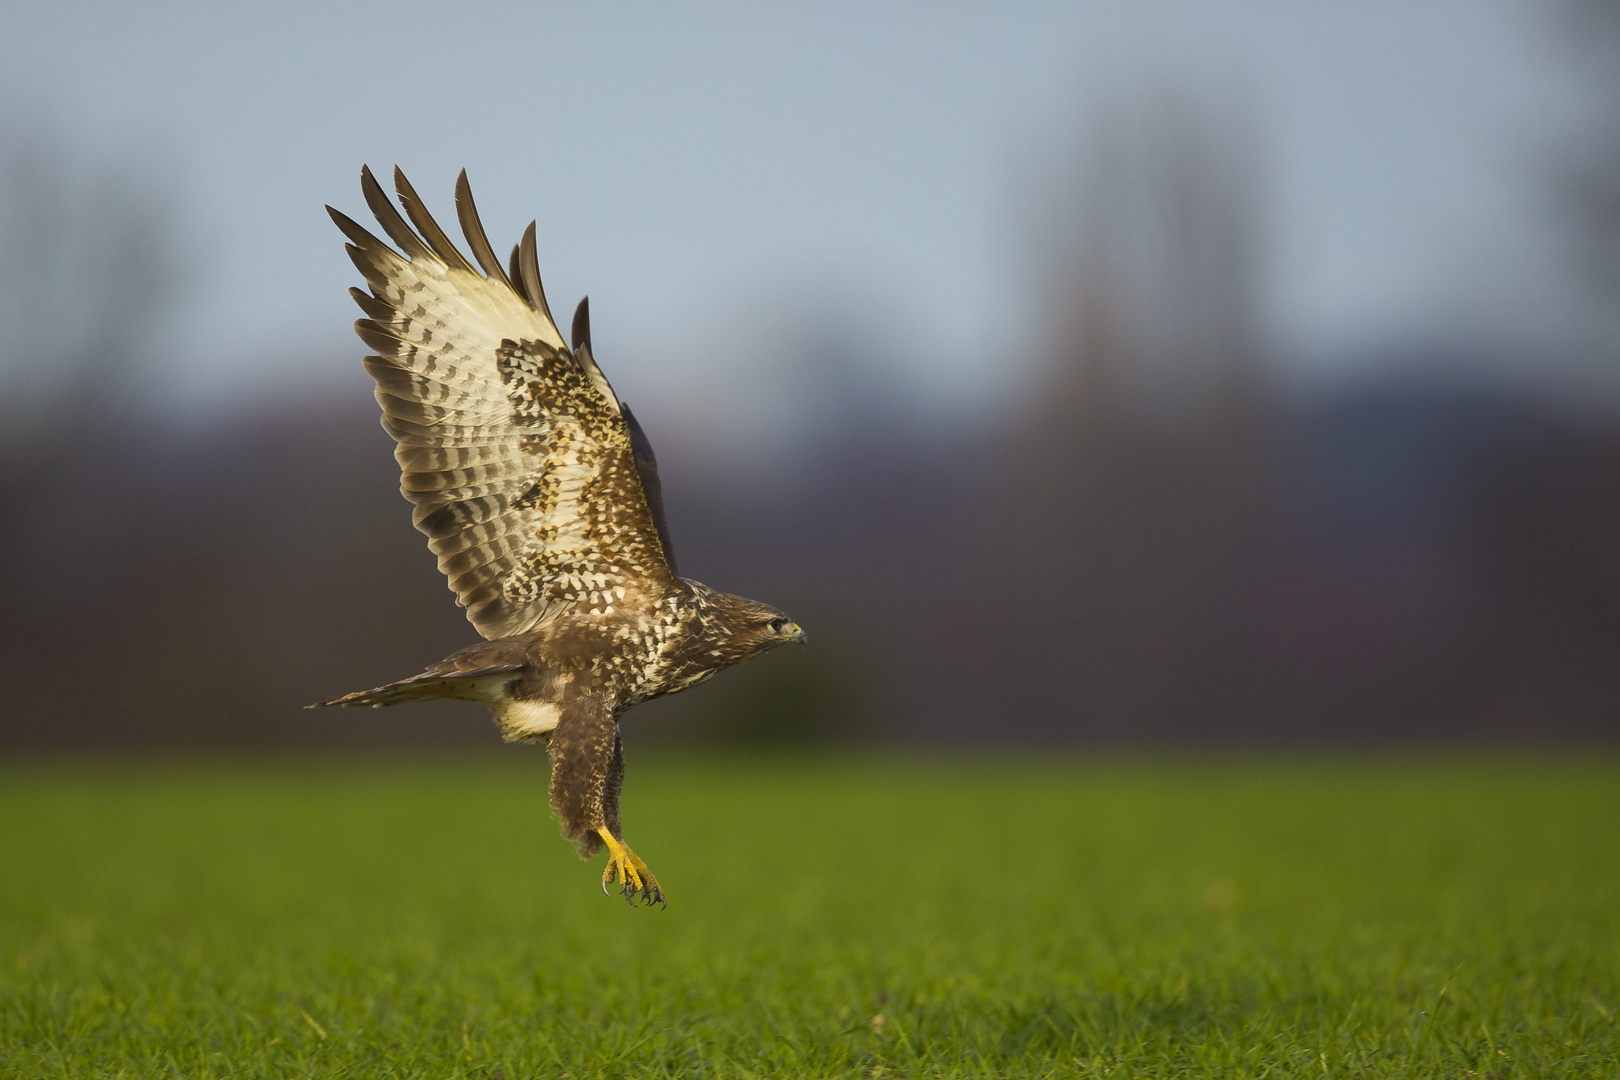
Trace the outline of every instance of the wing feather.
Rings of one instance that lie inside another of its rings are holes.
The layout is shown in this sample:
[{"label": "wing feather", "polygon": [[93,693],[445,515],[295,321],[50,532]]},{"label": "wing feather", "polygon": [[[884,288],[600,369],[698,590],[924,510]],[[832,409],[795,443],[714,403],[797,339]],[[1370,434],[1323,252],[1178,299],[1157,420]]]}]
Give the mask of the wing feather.
[{"label": "wing feather", "polygon": [[421,237],[445,265],[470,272],[475,271],[433,218],[400,168],[396,166],[394,172],[395,187],[400,203]]},{"label": "wing feather", "polygon": [[367,316],[374,320],[390,320],[393,314],[392,310],[365,291],[357,288],[352,287],[348,290],[351,297]]},{"label": "wing feather", "polygon": [[396,439],[402,492],[415,506],[412,523],[427,536],[442,570],[475,627],[489,639],[520,633],[563,611],[607,612],[630,590],[641,592],[674,578],[661,511],[655,513],[656,471],[649,482],[642,472],[652,455],[589,352],[588,333],[576,349],[567,348],[546,304],[538,270],[533,222],[515,250],[511,275],[504,273],[483,230],[464,172],[456,181],[457,215],[478,267],[464,257],[434,220],[401,171],[394,171],[402,217],[367,168],[362,170],[362,192],[379,225],[398,250],[334,209],[330,211],[369,290],[351,290],[364,316],[354,326],[373,354],[364,360],[383,413],[383,426]]},{"label": "wing feather", "polygon": [[431,253],[401,216],[367,166],[363,166],[361,177],[362,194],[369,208],[385,232],[405,253],[412,260],[425,257],[431,257]]},{"label": "wing feather", "polygon": [[657,462],[651,444],[627,403],[622,410],[631,437],[632,447],[646,498],[656,526],[665,558],[673,574],[679,573],[666,519]]},{"label": "wing feather", "polygon": [[545,317],[546,321],[555,325],[545,296],[539,271],[536,244],[536,222],[532,220],[524,231],[516,251],[518,271],[522,282],[522,296]]},{"label": "wing feather", "polygon": [[522,277],[520,265],[520,245],[515,244],[511,253],[508,266],[508,280],[517,293],[533,306]]},{"label": "wing feather", "polygon": [[491,436],[484,427],[452,424],[426,425],[413,423],[400,418],[384,417],[382,426],[402,447],[426,447],[504,445],[507,439],[503,436]]},{"label": "wing feather", "polygon": [[574,356],[581,369],[595,382],[600,393],[607,399],[617,402],[617,398],[608,381],[594,360],[591,349],[589,319],[589,296],[582,298],[576,309],[570,335],[573,345]]},{"label": "wing feather", "polygon": [[492,281],[511,286],[491,245],[478,215],[465,168],[458,175],[455,192],[455,200],[459,222],[471,248],[486,276]]}]

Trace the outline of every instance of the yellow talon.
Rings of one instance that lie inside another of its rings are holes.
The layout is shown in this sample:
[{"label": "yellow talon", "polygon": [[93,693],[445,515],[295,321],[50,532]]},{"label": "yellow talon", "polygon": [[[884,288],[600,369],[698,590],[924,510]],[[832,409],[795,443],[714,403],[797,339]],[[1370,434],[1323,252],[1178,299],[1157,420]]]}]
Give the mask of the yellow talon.
[{"label": "yellow talon", "polygon": [[657,903],[667,906],[667,901],[656,879],[642,860],[621,841],[612,835],[605,826],[596,830],[608,849],[608,861],[602,877],[603,893],[607,893],[609,884],[617,880],[627,901],[632,901],[639,894],[647,905]]}]

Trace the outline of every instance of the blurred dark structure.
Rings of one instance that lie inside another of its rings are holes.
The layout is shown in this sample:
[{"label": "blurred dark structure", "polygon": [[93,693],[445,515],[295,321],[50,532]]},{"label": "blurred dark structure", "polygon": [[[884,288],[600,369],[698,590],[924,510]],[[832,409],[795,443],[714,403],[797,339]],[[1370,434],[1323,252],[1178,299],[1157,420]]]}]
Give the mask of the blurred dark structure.
[{"label": "blurred dark structure", "polygon": [[1580,139],[1572,152],[1565,155],[1558,181],[1571,213],[1576,251],[1586,278],[1608,302],[1620,308],[1620,3],[1615,0],[1565,0],[1564,29],[1587,104]]},{"label": "blurred dark structure", "polygon": [[67,150],[41,131],[0,131],[0,247],[7,255],[0,272],[0,326],[6,328],[0,354],[0,466],[9,491],[23,479],[61,468],[88,431],[129,410],[130,371],[171,290],[167,208],[159,194],[134,171],[82,165]]},{"label": "blurred dark structure", "polygon": [[[1001,456],[1010,479],[999,513],[1015,530],[1022,588],[1001,641],[1040,653],[1039,668],[1064,675],[1015,691],[1014,729],[1057,737],[1069,723],[1066,699],[1081,684],[1092,698],[1089,726],[1095,735],[1122,739],[1212,722],[1221,727],[1251,723],[1224,691],[1243,655],[1226,656],[1264,547],[1276,539],[1279,494],[1277,408],[1268,395],[1255,295],[1260,167],[1253,137],[1237,117],[1167,92],[1132,110],[1111,115],[1093,136],[1077,187],[1074,217],[1054,230],[1060,246],[1050,257],[1045,373],[1031,411]],[[985,543],[987,558],[1008,541],[1003,535]]]},{"label": "blurred dark structure", "polygon": [[[817,396],[828,412],[804,470],[773,491],[745,493],[687,473],[661,437],[658,409],[644,409],[650,436],[661,447],[672,532],[689,576],[780,604],[810,630],[809,650],[778,653],[629,717],[628,738],[774,744],[868,738],[970,742],[1260,742],[1613,738],[1620,724],[1620,421],[1457,380],[1372,377],[1310,402],[1284,397],[1268,373],[1255,294],[1260,161],[1242,115],[1169,96],[1100,127],[1048,254],[1041,374],[1022,408],[925,422],[861,391]],[[397,472],[371,402],[313,403],[154,432],[77,389],[26,399],[7,391],[28,429],[56,433],[52,483],[37,483],[41,463],[10,457],[0,664],[6,688],[0,742],[6,748],[453,744],[493,746],[494,733],[478,708],[448,704],[362,712],[302,712],[302,704],[403,676],[473,639],[396,492]],[[118,369],[110,347],[50,360],[48,332],[28,346],[71,387]],[[829,372],[856,372],[870,359],[833,337],[813,360]],[[110,297],[94,317],[118,323],[127,298],[78,276],[67,297]],[[1462,370],[1409,355],[1366,370]],[[146,235],[132,220],[94,226],[115,235]],[[18,353],[6,371],[33,371]]]}]

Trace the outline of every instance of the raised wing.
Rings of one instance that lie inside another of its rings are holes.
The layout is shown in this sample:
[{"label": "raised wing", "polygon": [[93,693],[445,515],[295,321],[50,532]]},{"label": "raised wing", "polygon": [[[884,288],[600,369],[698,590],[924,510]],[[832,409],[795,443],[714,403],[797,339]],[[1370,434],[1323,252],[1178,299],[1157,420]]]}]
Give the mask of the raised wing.
[{"label": "raised wing", "polygon": [[674,577],[658,506],[656,470],[646,484],[638,467],[638,443],[646,443],[590,355],[587,310],[582,302],[572,350],[565,344],[545,301],[537,267],[534,222],[513,251],[509,275],[497,260],[479,221],[464,170],[455,188],[458,217],[480,270],[467,261],[431,217],[401,171],[395,169],[396,188],[408,225],[367,168],[362,170],[362,190],[369,207],[398,252],[330,206],[327,211],[351,242],[346,248],[371,290],[349,290],[367,317],[356,322],[356,332],[377,353],[363,362],[375,381],[385,429],[396,439],[402,492],[415,506],[413,517],[474,627],[488,639],[522,633],[566,610],[608,613],[629,594]]}]

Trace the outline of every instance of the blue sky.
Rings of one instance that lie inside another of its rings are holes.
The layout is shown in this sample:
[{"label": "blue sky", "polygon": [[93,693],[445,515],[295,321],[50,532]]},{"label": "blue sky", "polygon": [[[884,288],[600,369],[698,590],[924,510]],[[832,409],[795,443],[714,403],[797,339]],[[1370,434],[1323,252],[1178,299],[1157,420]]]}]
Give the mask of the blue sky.
[{"label": "blue sky", "polygon": [[357,281],[321,204],[359,213],[358,166],[400,164],[444,220],[456,171],[465,165],[498,248],[538,217],[542,268],[555,309],[591,293],[597,346],[621,390],[749,393],[742,370],[782,324],[825,321],[908,359],[902,377],[916,392],[966,402],[1001,380],[1029,322],[1031,200],[1099,101],[1169,83],[1250,103],[1265,150],[1265,322],[1281,356],[1300,369],[1394,337],[1508,333],[1544,318],[1554,275],[1544,170],[1571,119],[1575,92],[1547,6],[1506,0],[1265,2],[669,4],[13,3],[0,39],[0,118],[13,127],[50,127],[79,155],[156,177],[170,192],[183,262],[179,303],[161,338],[163,376],[197,406],[363,385],[346,286]]}]

